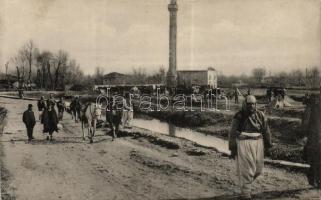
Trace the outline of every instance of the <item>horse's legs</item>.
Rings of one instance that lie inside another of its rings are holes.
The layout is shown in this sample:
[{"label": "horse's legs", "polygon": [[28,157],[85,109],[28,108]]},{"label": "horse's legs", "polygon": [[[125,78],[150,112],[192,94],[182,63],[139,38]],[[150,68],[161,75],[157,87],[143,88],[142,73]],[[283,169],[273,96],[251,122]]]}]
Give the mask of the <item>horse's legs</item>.
[{"label": "horse's legs", "polygon": [[80,116],[80,112],[79,114],[78,110],[76,110],[75,115],[75,122],[78,123]]},{"label": "horse's legs", "polygon": [[94,143],[93,142],[92,136],[93,138],[92,133],[92,128],[91,124],[88,124],[88,137],[90,141],[90,143]]},{"label": "horse's legs", "polygon": [[113,140],[117,137],[115,130],[115,124],[113,123],[111,123],[110,126],[112,134]]},{"label": "horse's legs", "polygon": [[85,139],[84,126],[84,122],[81,122],[82,128],[82,137],[84,141]]},{"label": "horse's legs", "polygon": [[97,119],[93,119],[92,124],[92,128],[93,130],[92,135],[94,138],[96,130]]},{"label": "horse's legs", "polygon": [[76,122],[77,124],[78,118],[78,114],[76,109],[74,112],[75,123]]},{"label": "horse's legs", "polygon": [[113,140],[117,138],[117,136],[115,130],[116,129],[111,130],[113,131]]},{"label": "horse's legs", "polygon": [[119,130],[120,123],[116,123],[115,126],[114,133],[115,137],[117,137]]}]

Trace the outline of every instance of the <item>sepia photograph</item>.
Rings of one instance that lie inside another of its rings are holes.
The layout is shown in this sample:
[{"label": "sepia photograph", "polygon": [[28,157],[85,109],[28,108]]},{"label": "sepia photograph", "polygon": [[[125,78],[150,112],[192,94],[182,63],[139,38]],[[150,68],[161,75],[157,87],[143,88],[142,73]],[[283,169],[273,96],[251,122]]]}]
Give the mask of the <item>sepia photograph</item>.
[{"label": "sepia photograph", "polygon": [[0,0],[0,200],[236,200],[321,200],[321,0]]}]

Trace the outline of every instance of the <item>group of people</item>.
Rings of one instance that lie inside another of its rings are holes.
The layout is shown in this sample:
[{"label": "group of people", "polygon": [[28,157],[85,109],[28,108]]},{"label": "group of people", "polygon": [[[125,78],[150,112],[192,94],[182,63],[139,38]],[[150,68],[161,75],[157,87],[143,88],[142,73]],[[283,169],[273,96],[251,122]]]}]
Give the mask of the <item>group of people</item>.
[{"label": "group of people", "polygon": [[272,100],[272,98],[284,99],[286,95],[286,89],[282,88],[268,88],[266,92],[266,96],[267,96],[269,102],[273,101]]},{"label": "group of people", "polygon": [[[57,103],[52,94],[51,93],[49,97],[46,101],[43,95],[39,101],[38,99],[37,105],[39,113],[39,120],[42,125],[43,123],[43,132],[45,135],[47,140],[53,140],[53,133],[59,131],[57,126],[59,122],[63,119],[63,114],[66,108],[65,103],[63,98],[62,96],[58,102]],[[29,104],[27,110],[23,113],[23,117],[22,119],[27,129],[27,134],[29,142],[30,141],[34,139],[33,134],[33,129],[36,123],[36,119],[33,110],[33,105]],[[57,105],[58,115],[55,109],[55,105],[56,107]]]},{"label": "group of people", "polygon": [[[62,120],[64,115],[64,111],[68,110],[77,124],[82,120],[82,109],[84,109],[79,97],[80,96],[75,96],[71,102],[69,108],[67,107],[63,97],[61,97],[59,101],[56,101],[51,93],[49,97],[46,101],[43,95],[38,101],[37,105],[39,113],[39,120],[43,126],[43,132],[46,136],[46,140],[53,140],[53,132],[59,132],[57,124]],[[131,123],[133,118],[133,106],[130,99],[130,94],[126,94],[124,98],[109,98],[107,107],[106,108],[106,120],[109,124],[113,139],[116,138],[120,126],[130,129],[132,127]],[[36,119],[33,110],[33,105],[29,104],[27,110],[23,114],[23,121],[27,129],[28,140],[30,141],[34,139],[33,134],[33,129],[36,123]],[[55,107],[57,107],[58,115],[55,108]]]}]

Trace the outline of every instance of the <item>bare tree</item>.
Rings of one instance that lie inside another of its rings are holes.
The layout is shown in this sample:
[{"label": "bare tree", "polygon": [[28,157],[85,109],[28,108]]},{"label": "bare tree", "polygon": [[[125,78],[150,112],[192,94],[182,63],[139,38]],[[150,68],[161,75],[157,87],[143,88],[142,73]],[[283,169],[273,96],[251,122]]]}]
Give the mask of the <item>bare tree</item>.
[{"label": "bare tree", "polygon": [[5,72],[6,82],[8,85],[8,71],[9,63],[8,61],[5,65]]},{"label": "bare tree", "polygon": [[294,70],[290,73],[288,78],[292,85],[302,86],[302,85],[304,81],[304,74],[302,70],[296,69],[298,70]]},{"label": "bare tree", "polygon": [[16,67],[17,68],[13,70],[17,70],[17,73],[19,70],[19,76],[22,82],[24,79],[24,73],[21,72],[24,72],[24,65],[23,60],[19,54],[15,56],[10,59],[10,60]]},{"label": "bare tree", "polygon": [[[68,53],[62,50],[59,50],[56,56],[55,56],[53,65],[54,71],[55,76],[54,81],[53,89],[57,89],[58,85],[59,77],[61,78],[63,77],[63,73],[62,73],[64,69],[62,68],[67,65],[66,64],[68,59]],[[64,82],[63,79],[62,82]]]},{"label": "bare tree", "polygon": [[147,75],[146,70],[147,69],[141,68],[133,68],[133,72],[132,79],[133,84],[145,84],[146,82]]},{"label": "bare tree", "polygon": [[[27,81],[30,82],[31,82],[32,70],[33,62],[35,58],[38,51],[38,50],[35,46],[34,42],[31,40],[30,40],[20,49],[18,57],[19,56],[20,56],[23,62],[23,65],[27,65],[28,67],[28,76]],[[23,67],[23,74],[25,73]]]},{"label": "bare tree", "polygon": [[93,78],[94,78],[95,81],[93,82],[96,84],[101,84],[103,83],[104,73],[104,69],[101,67],[96,67],[95,69],[95,73]]},{"label": "bare tree", "polygon": [[312,85],[311,83],[312,88],[318,88],[320,85],[320,72],[319,68],[315,67],[314,66],[311,70],[311,76],[310,74]]},{"label": "bare tree", "polygon": [[67,84],[69,85],[82,82],[83,84],[84,80],[84,75],[80,68],[80,67],[76,62],[76,61],[72,59],[68,63],[65,67],[65,84]]},{"label": "bare tree", "polygon": [[164,67],[162,66],[161,66],[156,73],[155,73],[151,75],[147,76],[147,83],[154,84],[160,84],[165,83],[166,79],[166,72]]},{"label": "bare tree", "polygon": [[[40,75],[41,79],[41,83],[40,87],[43,88],[48,89],[49,84],[48,83],[48,77],[52,76],[51,75],[50,69],[50,65],[49,63],[50,61],[53,57],[52,53],[48,51],[45,51],[41,53],[37,56],[37,61],[41,66]],[[50,84],[52,83],[51,81]],[[49,64],[49,68],[48,66]]]},{"label": "bare tree", "polygon": [[261,83],[266,74],[266,72],[265,68],[255,68],[252,70],[252,74],[254,78],[257,82],[257,83]]},{"label": "bare tree", "polygon": [[284,71],[283,71],[277,74],[277,83],[279,86],[286,87],[288,83],[288,74]]}]

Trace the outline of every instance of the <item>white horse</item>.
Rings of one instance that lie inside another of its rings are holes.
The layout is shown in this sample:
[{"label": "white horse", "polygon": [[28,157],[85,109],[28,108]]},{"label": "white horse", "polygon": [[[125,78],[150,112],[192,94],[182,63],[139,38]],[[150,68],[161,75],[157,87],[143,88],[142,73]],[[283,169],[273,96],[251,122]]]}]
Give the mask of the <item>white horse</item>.
[{"label": "white horse", "polygon": [[82,127],[83,140],[85,140],[85,133],[84,128],[87,128],[88,132],[87,131],[87,135],[90,141],[90,143],[93,143],[93,138],[95,134],[96,128],[96,124],[101,115],[101,106],[97,104],[93,104],[90,102],[86,103],[88,104],[82,105],[82,106],[80,114],[81,123]]}]

